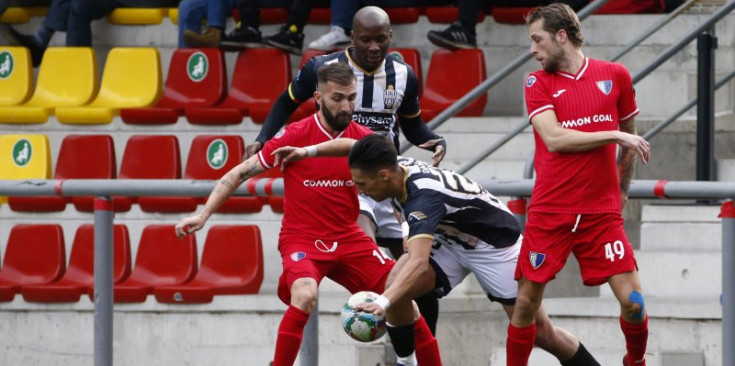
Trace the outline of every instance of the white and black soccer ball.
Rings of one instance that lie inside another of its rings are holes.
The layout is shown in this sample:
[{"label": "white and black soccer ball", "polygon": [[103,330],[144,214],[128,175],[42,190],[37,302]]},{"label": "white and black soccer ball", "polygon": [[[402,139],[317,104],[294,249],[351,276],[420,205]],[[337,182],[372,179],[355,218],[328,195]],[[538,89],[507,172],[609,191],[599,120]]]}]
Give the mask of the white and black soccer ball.
[{"label": "white and black soccer ball", "polygon": [[342,322],[342,326],[346,333],[352,338],[361,342],[371,342],[383,336],[386,332],[386,321],[384,315],[378,316],[371,313],[362,312],[355,310],[356,306],[364,302],[373,302],[379,295],[373,292],[367,291],[362,291],[354,294],[348,298],[341,311]]}]

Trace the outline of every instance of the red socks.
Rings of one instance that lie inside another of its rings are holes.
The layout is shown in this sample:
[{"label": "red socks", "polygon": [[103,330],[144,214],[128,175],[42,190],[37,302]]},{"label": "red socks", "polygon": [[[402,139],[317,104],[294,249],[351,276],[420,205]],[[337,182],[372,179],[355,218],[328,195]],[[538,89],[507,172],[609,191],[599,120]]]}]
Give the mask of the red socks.
[{"label": "red socks", "polygon": [[626,340],[627,355],[631,365],[636,366],[645,366],[645,353],[647,344],[648,332],[648,318],[646,314],[643,322],[639,324],[634,324],[626,322],[621,316],[620,321],[620,325]]},{"label": "red socks", "polygon": [[310,314],[292,305],[290,305],[285,313],[279,326],[274,359],[273,366],[293,366],[293,365],[298,354],[302,338],[304,328],[309,318]]},{"label": "red socks", "polygon": [[536,325],[535,323],[528,327],[518,328],[509,323],[508,334],[506,349],[507,361],[507,366],[526,366],[531,352],[534,346],[536,331]]},{"label": "red socks", "polygon": [[414,323],[414,337],[417,361],[420,366],[441,366],[442,364],[437,340],[431,332],[423,316],[420,316],[418,320]]}]

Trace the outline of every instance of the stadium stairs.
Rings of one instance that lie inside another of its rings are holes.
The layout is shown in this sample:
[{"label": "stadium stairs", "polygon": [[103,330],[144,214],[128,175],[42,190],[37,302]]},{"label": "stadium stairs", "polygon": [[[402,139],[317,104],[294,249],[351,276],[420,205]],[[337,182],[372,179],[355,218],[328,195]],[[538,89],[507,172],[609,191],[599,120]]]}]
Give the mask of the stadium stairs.
[{"label": "stadium stairs", "polygon": [[[625,211],[628,233],[637,251],[650,319],[648,365],[721,366],[721,229],[718,206],[694,206],[692,202],[647,201],[633,200]],[[266,205],[259,214],[216,214],[204,230],[196,235],[200,259],[208,228],[215,224],[255,224],[262,230],[264,279],[257,295],[215,296],[211,304],[163,304],[150,295],[144,303],[114,305],[114,364],[119,365],[268,365],[272,358],[278,324],[285,307],[274,295],[281,266],[276,244],[281,217]],[[0,303],[0,365],[91,365],[93,361],[93,303],[85,295],[76,303],[29,303],[18,294],[13,301]],[[485,300],[474,278],[470,278],[442,302],[438,334],[445,365],[503,365],[507,320],[500,307]],[[545,305],[554,322],[576,334],[604,365],[619,365],[625,347],[618,323],[618,306],[608,289],[583,288],[573,259],[548,289]],[[524,118],[522,78],[538,66],[530,61],[489,92],[484,117],[453,118],[437,130],[450,144],[444,167],[457,168]],[[109,125],[64,125],[51,116],[47,123],[34,125],[0,125],[0,133],[42,133],[49,138],[53,167],[64,136],[71,134],[110,134],[114,141],[118,168],[126,141],[135,134],[176,135],[184,163],[195,136],[211,134],[238,134],[251,143],[261,127],[246,117],[241,124],[221,126],[192,125],[181,116],[175,124],[154,126],[127,125],[116,116]],[[636,86],[640,109],[639,128],[643,133],[696,95],[696,46],[692,44]],[[339,310],[348,293],[332,282],[324,281],[320,299],[319,348],[321,365],[390,365],[394,356],[384,340],[371,344],[358,344],[344,335],[339,326]],[[695,118],[694,109],[652,141],[652,163],[639,167],[635,179],[694,180]],[[114,25],[103,20],[93,25],[95,51],[100,67],[113,46],[157,46],[161,56],[162,75],[168,75],[168,65],[176,43],[176,27],[165,17],[162,24],[149,26]],[[587,56],[605,58],[659,19],[660,15],[633,15],[629,16],[594,16],[584,23]],[[496,24],[488,16],[478,27],[480,46],[484,52],[489,76],[529,48],[525,26]],[[717,93],[716,151],[720,180],[735,180],[735,88],[732,83]],[[68,256],[76,227],[93,221],[92,214],[76,211],[72,204],[60,213],[14,213],[5,203],[0,208],[0,259],[4,255],[10,229],[20,223],[57,223],[63,227]],[[534,140],[529,129],[467,174],[474,179],[520,179]],[[689,13],[678,19],[621,60],[634,73],[705,18],[703,14]],[[423,15],[416,24],[394,26],[395,46],[415,48],[421,52],[424,77],[434,48],[425,38],[426,31],[446,25],[429,23]],[[136,203],[129,212],[116,213],[114,221],[128,226],[132,251],[135,255],[142,231],[149,224],[175,224],[184,214],[144,213]],[[717,24],[719,47],[716,54],[717,76],[723,75],[735,66],[735,13]],[[548,354],[534,349],[530,365],[555,365]],[[328,30],[326,25],[307,26],[305,44]],[[27,33],[41,22],[34,16],[29,23],[14,26]],[[225,57],[230,80],[236,55],[228,52]],[[428,159],[430,154],[413,148],[406,155]],[[275,33],[278,25],[265,25],[264,34]],[[57,35],[51,45],[63,45],[63,35]],[[295,55],[290,64],[299,65]]]}]

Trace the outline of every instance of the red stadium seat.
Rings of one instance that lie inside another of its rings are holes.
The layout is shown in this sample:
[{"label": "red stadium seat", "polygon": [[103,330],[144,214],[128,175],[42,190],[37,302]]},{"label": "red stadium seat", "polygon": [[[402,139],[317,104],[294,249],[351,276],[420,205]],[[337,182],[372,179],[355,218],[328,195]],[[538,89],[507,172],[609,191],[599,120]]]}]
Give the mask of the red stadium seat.
[{"label": "red stadium seat", "polygon": [[414,48],[391,48],[388,53],[397,53],[403,59],[405,63],[411,66],[418,80],[419,86],[419,96],[423,95],[423,79],[421,61],[421,56],[418,50]]},{"label": "red stadium seat", "polygon": [[[425,9],[425,13],[428,20],[432,23],[455,23],[458,19],[458,7],[454,6],[439,6],[435,7],[428,7]],[[477,16],[477,21],[478,23],[483,21],[485,17],[485,12],[481,10]]]},{"label": "red stadium seat", "polygon": [[386,8],[384,9],[388,15],[391,22],[391,24],[405,24],[414,23],[418,22],[420,16],[422,12],[423,8],[415,7],[392,7],[390,8]]},{"label": "red stadium seat", "polygon": [[497,23],[518,24],[525,24],[525,18],[528,13],[534,9],[533,7],[494,7],[492,10],[492,14],[493,18]]},{"label": "red stadium seat", "polygon": [[[272,211],[276,213],[284,213],[284,203],[285,197],[281,196],[277,196],[271,195],[267,199]],[[283,174],[279,167],[275,167],[264,172],[253,178],[261,179],[278,178],[283,178]]]},{"label": "red stadium seat", "polygon": [[6,249],[2,268],[0,272],[0,302],[12,301],[16,293],[20,292],[22,286],[45,284],[58,280],[64,274],[66,261],[63,231],[60,225],[51,225],[41,224],[37,225],[19,224],[11,229]]},{"label": "red stadium seat", "polygon": [[209,230],[203,250],[202,256],[201,267],[192,281],[182,285],[155,287],[154,292],[157,301],[164,303],[210,303],[215,295],[254,294],[259,291],[263,278],[263,258],[261,238],[259,227],[252,225],[216,225]]},{"label": "red stadium seat", "polygon": [[[68,135],[63,139],[58,156],[54,179],[60,180],[69,179],[114,179],[116,175],[116,167],[114,145],[112,138],[108,135]],[[93,211],[93,203],[94,197],[77,197],[41,196],[39,197],[9,197],[9,205],[12,210],[23,212],[46,212],[63,211],[68,202],[73,202],[77,210],[89,212]]]},{"label": "red stadium seat", "polygon": [[179,116],[183,116],[185,107],[209,107],[218,103],[224,98],[227,86],[226,69],[223,52],[216,48],[177,48],[172,56],[162,97],[153,107],[143,108],[129,108],[121,110],[121,117],[124,122],[130,124],[172,124],[177,122]]},{"label": "red stadium seat", "polygon": [[[481,49],[468,49],[452,51],[444,49],[438,49],[432,55],[423,95],[420,100],[423,119],[427,122],[448,107],[486,79],[486,71],[484,55]],[[487,102],[487,93],[483,95],[471,103],[460,112],[457,116],[481,116]]]},{"label": "red stadium seat", "polygon": [[263,122],[276,98],[285,90],[291,80],[291,66],[289,54],[277,49],[269,48],[253,48],[239,52],[234,68],[232,81],[227,98],[218,105],[206,108],[187,108],[185,113],[189,123],[210,125],[217,124],[240,124],[243,117],[249,114],[255,123]]},{"label": "red stadium seat", "polygon": [[[94,288],[94,225],[86,224],[79,227],[76,233],[71,251],[68,268],[64,275],[59,281],[45,285],[22,286],[21,292],[25,301],[32,302],[77,302],[83,294],[91,294]],[[131,270],[131,261],[129,237],[127,227],[123,225],[113,225],[114,265],[113,280],[117,284],[129,275]]]},{"label": "red stadium seat", "polygon": [[[289,10],[288,8],[275,8],[261,7],[260,10],[260,18],[262,24],[281,24],[287,22],[288,18]],[[232,12],[232,16],[236,23],[239,21],[239,11],[236,7]]]},{"label": "red stadium seat", "polygon": [[[122,160],[119,176],[120,179],[181,179],[181,166],[178,140],[176,136],[170,135],[135,135],[128,139]],[[198,198],[189,197],[174,208],[170,205],[160,205],[160,197],[139,197],[137,201],[144,212],[190,212],[196,209]],[[135,197],[115,197],[113,204],[115,211],[128,211],[132,203],[136,201]]]},{"label": "red stadium seat", "polygon": [[308,24],[331,24],[332,17],[330,8],[313,8],[310,13],[308,20]]},{"label": "red stadium seat", "polygon": [[154,287],[181,284],[187,282],[193,278],[197,269],[197,259],[196,240],[194,235],[189,235],[182,240],[178,239],[175,234],[174,225],[150,225],[144,228],[137,251],[134,268],[128,278],[115,286],[114,291],[114,301],[122,303],[142,302],[146,300],[147,295],[152,294]]}]

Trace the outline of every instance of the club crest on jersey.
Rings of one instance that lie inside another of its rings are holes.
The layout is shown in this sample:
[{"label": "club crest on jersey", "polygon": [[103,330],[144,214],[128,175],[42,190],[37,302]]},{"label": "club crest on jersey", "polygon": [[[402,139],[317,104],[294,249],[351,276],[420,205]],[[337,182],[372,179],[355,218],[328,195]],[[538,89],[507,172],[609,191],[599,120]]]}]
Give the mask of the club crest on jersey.
[{"label": "club crest on jersey", "polygon": [[532,75],[531,75],[527,78],[526,85],[528,87],[529,87],[533,86],[537,79],[536,76]]},{"label": "club crest on jersey", "polygon": [[282,137],[285,133],[285,128],[282,128],[282,129],[278,131],[276,135],[275,134],[274,138],[278,138]]},{"label": "club crest on jersey", "polygon": [[607,80],[603,81],[597,81],[596,84],[599,90],[605,94],[605,95],[609,95],[612,89],[613,84],[611,80]]},{"label": "club crest on jersey", "polygon": [[397,98],[397,93],[395,90],[393,85],[388,85],[385,91],[384,92],[383,97],[384,105],[385,109],[392,109],[396,102]]},{"label": "club crest on jersey", "polygon": [[545,259],[546,255],[542,253],[535,252],[531,251],[529,255],[530,262],[534,269],[538,269],[543,263]]},{"label": "club crest on jersey", "polygon": [[305,258],[306,257],[306,253],[302,252],[295,252],[291,254],[290,257],[294,262],[297,262]]}]

